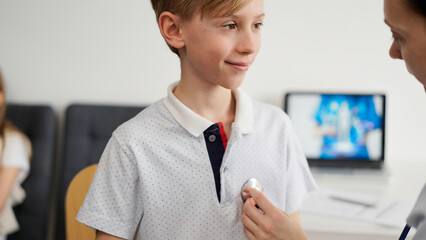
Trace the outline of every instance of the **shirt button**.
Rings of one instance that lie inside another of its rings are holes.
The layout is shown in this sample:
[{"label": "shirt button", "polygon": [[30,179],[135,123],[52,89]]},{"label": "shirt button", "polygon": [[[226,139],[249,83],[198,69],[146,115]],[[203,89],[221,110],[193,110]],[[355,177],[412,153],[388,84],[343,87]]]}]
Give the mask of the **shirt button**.
[{"label": "shirt button", "polygon": [[210,135],[209,137],[209,141],[212,142],[214,142],[216,140],[216,136],[214,135]]}]

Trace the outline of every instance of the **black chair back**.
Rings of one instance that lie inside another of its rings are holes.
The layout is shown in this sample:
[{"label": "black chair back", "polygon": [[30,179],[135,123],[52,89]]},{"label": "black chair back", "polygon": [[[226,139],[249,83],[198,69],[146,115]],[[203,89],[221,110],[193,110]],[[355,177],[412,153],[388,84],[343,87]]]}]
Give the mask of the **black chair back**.
[{"label": "black chair back", "polygon": [[66,111],[65,124],[63,166],[63,171],[59,193],[59,200],[57,212],[58,216],[57,220],[56,235],[56,240],[65,239],[65,226],[64,201],[67,188],[73,177],[82,169],[92,164],[98,163],[105,147],[113,132],[117,127],[142,111],[145,107],[122,106],[88,105],[86,104],[73,104],[68,107]]},{"label": "black chair back", "polygon": [[22,186],[26,193],[26,198],[22,204],[15,207],[14,211],[20,226],[20,230],[12,235],[8,236],[7,240],[25,240],[29,239],[36,240],[43,240],[47,239],[49,223],[50,198],[52,189],[52,172],[54,161],[55,152],[56,126],[57,121],[53,110],[50,106],[42,105],[8,104],[7,107],[6,117],[26,134],[29,138],[32,144],[32,156],[30,166],[30,172],[28,177],[24,182]]}]

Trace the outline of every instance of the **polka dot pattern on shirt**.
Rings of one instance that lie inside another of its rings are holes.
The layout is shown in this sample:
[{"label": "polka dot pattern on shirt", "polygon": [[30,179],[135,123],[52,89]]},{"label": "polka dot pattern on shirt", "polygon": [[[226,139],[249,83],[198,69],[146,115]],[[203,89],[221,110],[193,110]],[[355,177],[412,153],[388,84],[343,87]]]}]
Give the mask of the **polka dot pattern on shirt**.
[{"label": "polka dot pattern on shirt", "polygon": [[314,188],[314,183],[307,167],[306,160],[301,152],[291,128],[288,117],[280,109],[264,104],[254,102],[256,133],[242,134],[237,125],[232,125],[232,133],[228,141],[221,168],[221,200],[219,204],[215,188],[215,182],[203,134],[196,138],[179,125],[160,100],[146,109],[115,131],[104,152],[91,187],[77,218],[82,222],[94,228],[122,238],[131,239],[138,227],[137,239],[246,239],[240,219],[243,205],[240,194],[242,184],[251,177],[256,177],[263,183],[266,194],[271,201],[285,210],[295,211],[306,191]]}]

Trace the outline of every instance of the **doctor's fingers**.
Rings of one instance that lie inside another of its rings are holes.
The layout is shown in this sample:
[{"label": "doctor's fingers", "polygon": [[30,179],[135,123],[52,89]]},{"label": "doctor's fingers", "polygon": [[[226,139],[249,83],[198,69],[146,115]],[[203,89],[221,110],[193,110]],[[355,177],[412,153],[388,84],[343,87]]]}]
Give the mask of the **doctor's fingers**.
[{"label": "doctor's fingers", "polygon": [[243,202],[244,204],[246,200],[251,197],[249,193],[249,189],[251,189],[247,186],[245,186],[243,190],[242,195]]},{"label": "doctor's fingers", "polygon": [[251,240],[270,239],[263,229],[262,229],[246,215],[244,213],[241,219],[244,225],[244,232],[248,239]]},{"label": "doctor's fingers", "polygon": [[241,220],[244,225],[244,232],[247,237],[249,240],[253,240],[256,239],[256,238],[253,232],[255,230],[253,229],[258,229],[257,225],[249,218],[245,215],[243,215],[241,219]]},{"label": "doctor's fingers", "polygon": [[263,193],[253,188],[249,188],[249,194],[254,200],[257,204],[260,209],[266,214],[267,214],[270,212],[274,211],[275,207],[267,198]]},{"label": "doctor's fingers", "polygon": [[255,236],[249,229],[245,228],[244,229],[244,233],[249,240],[256,240],[256,237]]},{"label": "doctor's fingers", "polygon": [[256,202],[251,198],[248,198],[243,207],[243,215],[247,216],[247,217],[257,225],[259,225],[264,224],[267,220],[265,216],[256,206]]},{"label": "doctor's fingers", "polygon": [[241,221],[245,227],[246,228],[252,232],[253,233],[259,230],[259,226],[248,216],[244,213],[243,214],[241,218]]}]

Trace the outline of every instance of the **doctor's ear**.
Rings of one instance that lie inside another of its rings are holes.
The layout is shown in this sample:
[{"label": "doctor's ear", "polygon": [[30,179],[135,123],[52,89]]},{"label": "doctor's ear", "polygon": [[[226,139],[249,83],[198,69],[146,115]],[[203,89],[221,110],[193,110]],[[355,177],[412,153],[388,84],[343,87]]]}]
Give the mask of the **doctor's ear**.
[{"label": "doctor's ear", "polygon": [[182,48],[185,46],[181,32],[181,19],[177,15],[170,13],[172,12],[164,11],[159,17],[158,22],[161,34],[165,40],[170,46],[175,48],[178,49]]},{"label": "doctor's ear", "polygon": [[1,90],[0,93],[0,107],[2,107],[5,103],[5,97],[3,92]]}]

